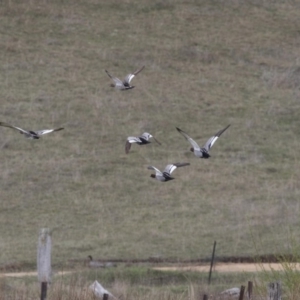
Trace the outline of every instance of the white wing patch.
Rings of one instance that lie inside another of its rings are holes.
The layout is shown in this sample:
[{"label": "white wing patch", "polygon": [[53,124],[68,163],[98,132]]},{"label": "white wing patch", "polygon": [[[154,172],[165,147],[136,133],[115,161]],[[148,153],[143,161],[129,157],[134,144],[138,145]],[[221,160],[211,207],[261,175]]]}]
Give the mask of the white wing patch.
[{"label": "white wing patch", "polygon": [[162,172],[160,170],[153,166],[149,166],[148,169],[154,170],[156,172],[156,176],[163,176]]},{"label": "white wing patch", "polygon": [[129,84],[130,84],[131,80],[136,76],[133,74],[129,74],[125,77],[124,82],[125,82]]},{"label": "white wing patch", "polygon": [[204,147],[208,152],[214,144],[218,138],[218,136],[214,136],[210,138],[206,143]]},{"label": "white wing patch", "polygon": [[171,174],[177,167],[177,166],[173,164],[168,164],[170,165],[167,165],[164,171],[165,172]]},{"label": "white wing patch", "polygon": [[142,141],[137,137],[128,137],[127,140],[129,143],[137,143]]},{"label": "white wing patch", "polygon": [[12,126],[11,128],[14,128],[25,134],[29,134],[29,132],[21,128]]},{"label": "white wing patch", "polygon": [[119,78],[113,77],[113,80],[115,83],[116,88],[124,88],[124,84],[123,83]]},{"label": "white wing patch", "polygon": [[191,138],[191,137],[181,130],[179,132],[190,142],[194,149],[194,150],[198,151],[197,150],[199,151],[200,150],[200,146],[196,143],[196,141]]},{"label": "white wing patch", "polygon": [[44,135],[50,133],[54,131],[54,129],[45,129],[47,130],[42,130],[36,131],[36,134],[40,136],[40,135]]},{"label": "white wing patch", "polygon": [[141,136],[142,138],[148,141],[152,136],[152,135],[146,132],[144,132]]}]

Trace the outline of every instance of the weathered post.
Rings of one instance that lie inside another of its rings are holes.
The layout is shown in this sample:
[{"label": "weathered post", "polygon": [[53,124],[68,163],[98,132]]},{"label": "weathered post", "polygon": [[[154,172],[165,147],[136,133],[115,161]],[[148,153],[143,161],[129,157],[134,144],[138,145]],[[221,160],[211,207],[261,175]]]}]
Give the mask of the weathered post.
[{"label": "weathered post", "polygon": [[214,261],[215,251],[216,245],[216,241],[214,241],[214,243],[212,255],[210,267],[208,282],[208,285],[210,285],[211,279],[212,270]]},{"label": "weathered post", "polygon": [[239,300],[243,300],[244,298],[244,296],[245,286],[242,285],[240,290],[239,299]]},{"label": "weathered post", "polygon": [[106,293],[104,293],[103,296],[103,300],[108,300],[109,299],[109,295]]},{"label": "weathered post", "polygon": [[268,286],[268,293],[267,300],[281,300],[281,283],[279,282],[275,282],[277,283],[269,283]]},{"label": "weathered post", "polygon": [[41,300],[45,300],[47,296],[47,286],[48,282],[51,282],[51,239],[50,230],[47,228],[42,228],[39,233],[38,241],[37,258],[37,264],[38,280],[41,284]]},{"label": "weathered post", "polygon": [[251,300],[253,299],[253,283],[252,281],[248,281],[248,286],[247,291],[248,299]]}]

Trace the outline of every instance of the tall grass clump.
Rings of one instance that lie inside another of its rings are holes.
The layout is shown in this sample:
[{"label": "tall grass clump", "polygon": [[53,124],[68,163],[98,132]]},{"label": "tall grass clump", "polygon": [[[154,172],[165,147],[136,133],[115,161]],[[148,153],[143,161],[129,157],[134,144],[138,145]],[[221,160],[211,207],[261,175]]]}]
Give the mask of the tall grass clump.
[{"label": "tall grass clump", "polygon": [[[289,239],[289,254],[280,254],[274,255],[274,260],[280,265],[280,269],[279,267],[274,268],[270,261],[268,270],[265,266],[261,261],[257,261],[259,267],[258,268],[256,279],[257,290],[259,294],[264,295],[267,293],[266,289],[269,283],[280,283],[282,288],[282,294],[284,297],[284,299],[294,300],[299,299],[300,289],[300,274],[299,267],[300,259],[299,250],[299,245],[294,237],[291,234],[288,239]],[[258,251],[257,245],[255,245],[256,251]]]}]

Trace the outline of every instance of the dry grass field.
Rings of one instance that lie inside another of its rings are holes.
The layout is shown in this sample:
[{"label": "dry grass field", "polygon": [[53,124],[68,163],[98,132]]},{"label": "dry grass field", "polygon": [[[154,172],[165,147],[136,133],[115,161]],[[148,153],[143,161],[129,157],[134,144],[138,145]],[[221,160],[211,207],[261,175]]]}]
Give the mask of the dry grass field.
[{"label": "dry grass field", "polygon": [[[86,258],[89,253],[98,258],[144,258],[155,256],[185,259],[210,256],[213,240],[217,240],[217,255],[250,255],[260,253],[288,252],[299,242],[300,210],[300,163],[299,159],[300,137],[300,5],[297,1],[179,0],[160,1],[156,0],[117,1],[77,0],[72,1],[4,0],[0,4],[0,120],[27,129],[36,130],[63,126],[65,130],[44,136],[39,140],[28,140],[12,129],[0,127],[0,263],[35,263],[38,231],[42,226],[53,229],[53,264],[63,264],[70,258]],[[190,144],[175,130],[176,126],[186,131],[202,145],[209,137],[228,124],[232,125],[213,146],[210,160],[198,159],[189,151]],[[190,166],[176,170],[172,182],[162,183],[150,178],[149,164],[163,169],[166,163],[189,162]],[[142,65],[146,67],[133,81],[134,89],[123,92],[112,89],[105,68],[120,78]],[[139,135],[145,131],[152,133],[163,145],[134,146],[127,156],[124,150],[126,136]]]}]

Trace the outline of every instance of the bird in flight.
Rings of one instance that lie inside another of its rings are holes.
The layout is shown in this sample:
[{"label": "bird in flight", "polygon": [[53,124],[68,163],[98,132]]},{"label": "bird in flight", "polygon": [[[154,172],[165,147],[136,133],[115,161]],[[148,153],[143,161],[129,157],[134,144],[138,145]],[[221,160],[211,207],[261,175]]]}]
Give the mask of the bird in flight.
[{"label": "bird in flight", "polygon": [[155,174],[151,174],[150,177],[155,178],[160,181],[163,182],[169,181],[174,179],[176,178],[171,177],[171,173],[177,168],[185,166],[190,165],[190,163],[176,163],[172,164],[168,164],[162,173],[160,170],[153,166],[148,166],[149,171],[150,170],[154,170],[155,172]]},{"label": "bird in flight", "polygon": [[116,77],[113,77],[106,69],[105,71],[107,74],[114,82],[111,86],[114,87],[119,90],[128,90],[133,88],[136,86],[131,86],[130,83],[133,78],[144,69],[145,66],[143,66],[134,72],[127,75],[126,76],[123,81]]},{"label": "bird in flight", "polygon": [[25,137],[31,139],[38,139],[43,135],[53,132],[62,130],[65,129],[61,127],[56,129],[48,129],[36,131],[28,131],[18,127],[14,126],[11,125],[4,122],[0,122],[0,126],[2,126],[14,129],[18,131],[22,134],[24,134]]},{"label": "bird in flight", "polygon": [[192,146],[190,149],[190,151],[194,153],[196,157],[202,158],[206,158],[206,159],[210,157],[209,151],[216,141],[221,135],[225,130],[227,130],[230,125],[230,124],[223,129],[217,132],[214,136],[210,137],[206,143],[205,143],[204,147],[200,147],[189,135],[182,130],[180,128],[176,127],[177,131],[183,135],[191,144]]},{"label": "bird in flight", "polygon": [[137,143],[139,145],[143,145],[151,143],[149,140],[151,138],[153,138],[160,146],[161,144],[161,143],[153,137],[150,133],[144,132],[141,136],[137,137],[133,137],[133,136],[128,137],[125,146],[125,153],[128,154],[132,143]]}]

